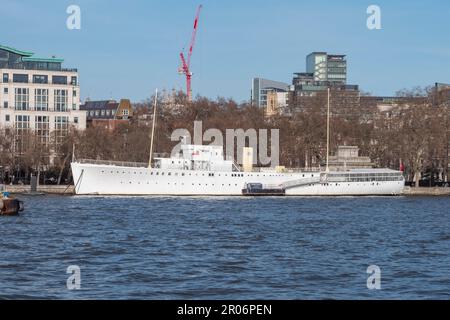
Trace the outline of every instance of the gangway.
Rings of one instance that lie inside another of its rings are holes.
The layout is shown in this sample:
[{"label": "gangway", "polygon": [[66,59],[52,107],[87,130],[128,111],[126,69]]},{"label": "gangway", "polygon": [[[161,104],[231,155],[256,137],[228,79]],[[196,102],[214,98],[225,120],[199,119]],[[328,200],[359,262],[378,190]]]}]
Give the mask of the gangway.
[{"label": "gangway", "polygon": [[304,186],[307,185],[320,183],[322,181],[321,177],[312,177],[310,178],[305,178],[287,181],[281,184],[281,188],[282,187],[285,189],[296,187]]}]

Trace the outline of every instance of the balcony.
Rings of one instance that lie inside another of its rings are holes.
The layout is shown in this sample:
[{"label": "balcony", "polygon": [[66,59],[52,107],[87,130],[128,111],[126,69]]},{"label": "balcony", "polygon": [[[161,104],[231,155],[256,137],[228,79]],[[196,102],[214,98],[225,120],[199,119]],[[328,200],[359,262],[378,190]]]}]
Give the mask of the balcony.
[{"label": "balcony", "polygon": [[47,85],[62,86],[79,87],[80,85],[79,81],[75,84],[69,82],[65,84],[57,83],[53,83],[52,81],[44,82],[35,82],[31,81],[25,82],[15,82],[11,79],[7,80],[9,81],[0,81],[0,83],[6,84],[25,85],[29,84],[40,85]]},{"label": "balcony", "polygon": [[13,105],[12,107],[8,107],[8,110],[13,110],[17,112],[61,112],[66,113],[74,111],[84,111],[78,109],[74,110],[70,108],[69,108],[62,110],[55,110],[54,108],[42,109],[38,109],[34,107],[31,107],[24,109],[15,108]]}]

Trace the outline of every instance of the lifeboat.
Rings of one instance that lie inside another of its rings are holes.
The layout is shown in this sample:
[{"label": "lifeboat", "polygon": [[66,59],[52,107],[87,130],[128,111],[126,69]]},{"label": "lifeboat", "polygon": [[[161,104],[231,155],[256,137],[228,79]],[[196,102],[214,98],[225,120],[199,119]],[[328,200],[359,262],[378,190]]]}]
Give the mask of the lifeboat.
[{"label": "lifeboat", "polygon": [[21,201],[10,196],[8,192],[3,192],[3,193],[0,199],[0,215],[12,216],[17,215],[24,210],[24,206],[23,201]]}]

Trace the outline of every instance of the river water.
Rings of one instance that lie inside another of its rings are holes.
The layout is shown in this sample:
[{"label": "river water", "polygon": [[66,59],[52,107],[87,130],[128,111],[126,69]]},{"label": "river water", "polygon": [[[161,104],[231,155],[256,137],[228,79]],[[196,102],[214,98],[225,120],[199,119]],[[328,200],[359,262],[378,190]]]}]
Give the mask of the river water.
[{"label": "river water", "polygon": [[[22,215],[15,217],[0,217],[0,298],[11,299],[41,298],[60,299],[450,299],[450,197],[289,197],[263,198],[223,197],[103,197],[21,196],[26,208]],[[372,265],[380,267],[380,290],[367,288],[367,268]],[[69,290],[65,282],[72,274],[66,272],[69,266],[79,266],[80,290]]]}]

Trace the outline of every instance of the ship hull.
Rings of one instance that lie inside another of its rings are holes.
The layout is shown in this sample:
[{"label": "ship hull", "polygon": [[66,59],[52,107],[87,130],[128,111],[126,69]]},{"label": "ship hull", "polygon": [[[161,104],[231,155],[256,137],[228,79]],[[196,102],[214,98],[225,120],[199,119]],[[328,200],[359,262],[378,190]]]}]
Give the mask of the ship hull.
[{"label": "ship hull", "polygon": [[[164,195],[187,196],[241,196],[246,183],[261,183],[267,185],[281,185],[289,181],[297,181],[320,178],[320,173],[304,172],[297,173],[255,172],[248,173],[242,172],[216,172],[149,168],[139,167],[125,167],[109,165],[88,164],[75,162],[71,164],[75,187],[75,193],[79,195]],[[404,187],[404,180],[399,181],[357,182],[335,182],[331,183],[325,182],[305,184],[287,188],[285,194],[293,196],[335,196],[400,195]]]}]

